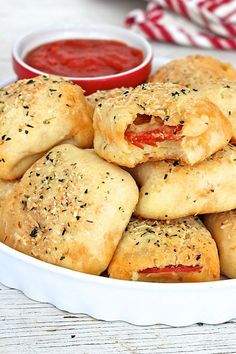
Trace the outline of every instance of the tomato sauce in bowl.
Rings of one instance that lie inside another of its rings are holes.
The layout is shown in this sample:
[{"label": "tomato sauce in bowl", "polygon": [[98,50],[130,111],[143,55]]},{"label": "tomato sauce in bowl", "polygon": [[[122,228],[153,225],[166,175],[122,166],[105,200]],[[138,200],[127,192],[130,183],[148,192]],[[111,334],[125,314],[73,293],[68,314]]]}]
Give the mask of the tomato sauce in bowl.
[{"label": "tomato sauce in bowl", "polygon": [[48,27],[30,32],[24,35],[17,40],[13,47],[12,54],[12,60],[14,71],[19,79],[31,78],[40,75],[45,75],[52,74],[61,76],[81,86],[87,95],[100,90],[107,90],[119,87],[134,87],[146,81],[151,70],[153,54],[151,45],[145,38],[129,30],[116,26],[101,24],[94,24],[92,25],[72,25],[57,27]]},{"label": "tomato sauce in bowl", "polygon": [[127,44],[117,40],[87,39],[67,39],[47,43],[37,47],[28,52],[24,59],[25,63],[37,69],[46,73],[70,77],[95,77],[113,75],[127,71],[141,64],[144,58],[143,52],[139,49],[132,47]]}]

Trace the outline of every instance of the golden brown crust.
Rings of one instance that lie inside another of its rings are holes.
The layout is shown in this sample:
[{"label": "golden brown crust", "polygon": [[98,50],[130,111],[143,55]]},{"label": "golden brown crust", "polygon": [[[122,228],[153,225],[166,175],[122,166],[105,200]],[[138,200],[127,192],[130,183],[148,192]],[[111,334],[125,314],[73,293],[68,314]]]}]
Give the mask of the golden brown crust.
[{"label": "golden brown crust", "polygon": [[18,182],[17,180],[15,181],[9,181],[1,180],[0,178],[0,206],[3,199],[13,191],[16,186]]},{"label": "golden brown crust", "polygon": [[232,80],[236,80],[236,71],[233,66],[227,63],[224,63],[215,58],[209,56],[193,55],[171,61],[157,70],[157,72],[152,75],[150,79],[151,82],[159,82],[163,83],[170,82],[193,88],[196,88],[207,82],[211,80],[220,80],[225,79]]},{"label": "golden brown crust", "polygon": [[83,147],[90,147],[93,139],[92,114],[90,105],[84,96],[83,91],[80,87],[58,77],[39,76],[33,79],[20,80],[8,86],[0,91],[0,178],[7,179],[14,179],[22,176],[26,169],[30,166],[47,151],[52,147],[67,139],[74,137],[78,146]]},{"label": "golden brown crust", "polygon": [[221,273],[226,276],[230,278],[236,278],[236,210],[232,210],[230,211],[221,213],[205,215],[203,220],[205,225],[211,233],[216,242],[218,248],[221,268]]},{"label": "golden brown crust", "polygon": [[236,94],[236,81],[222,80],[220,81],[214,81],[203,84],[199,87],[198,91],[195,91],[198,96],[206,97],[217,106],[231,123],[232,127],[233,134],[231,140],[232,143],[236,143],[236,98],[235,100]]},{"label": "golden brown crust", "polygon": [[61,145],[54,148],[31,167],[25,174],[15,189],[2,203],[0,223],[0,240],[11,247],[41,260],[67,268],[91,274],[99,274],[106,269],[125,228],[128,223],[138,199],[138,189],[132,177],[125,171],[100,159],[93,151],[83,150],[71,145]]},{"label": "golden brown crust", "polygon": [[[94,128],[95,132],[94,147],[96,152],[102,157],[108,161],[127,167],[133,167],[140,163],[152,160],[177,159],[191,165],[203,160],[226,145],[232,135],[232,127],[230,123],[217,107],[205,98],[199,97],[194,90],[182,89],[172,84],[144,84],[133,89],[127,90],[122,94],[114,98],[110,98],[99,104],[96,108],[94,114]],[[158,143],[157,146],[144,145],[143,149],[134,145],[125,138],[125,133],[127,129],[135,120],[138,114],[159,117],[165,125],[172,126],[182,125],[182,129],[181,133],[183,137],[180,141],[166,141]]]},{"label": "golden brown crust", "polygon": [[87,96],[88,101],[89,101],[93,108],[95,108],[97,104],[101,103],[105,100],[109,98],[114,98],[122,94],[128,90],[130,90],[130,88],[126,88],[122,87],[123,88],[118,88],[107,90],[98,90],[94,93]]},{"label": "golden brown crust", "polygon": [[[175,220],[170,222],[164,221],[131,219],[130,223],[126,229],[109,266],[108,271],[111,278],[130,280],[165,282],[193,282],[218,280],[220,275],[219,262],[216,245],[210,234],[197,217],[189,217],[191,218]],[[179,273],[175,272],[148,274],[140,274],[140,271],[152,268],[166,268],[164,267],[176,267],[180,266],[195,267],[200,271],[191,271]]]},{"label": "golden brown crust", "polygon": [[224,63],[215,58],[207,56],[193,55],[195,56],[188,56],[180,59],[174,60],[163,66],[151,77],[150,81],[163,83],[170,82],[191,88],[198,89],[200,94],[207,98],[219,107],[219,108],[230,121],[233,127],[233,134],[232,141],[236,142],[236,102],[235,98],[236,94],[236,70],[230,64]]},{"label": "golden brown crust", "polygon": [[223,149],[202,162],[191,167],[186,165],[180,164],[176,161],[149,162],[138,166],[130,171],[140,187],[140,195],[135,214],[145,218],[158,219],[174,219],[191,215],[225,211],[236,207],[236,147],[229,145]]}]

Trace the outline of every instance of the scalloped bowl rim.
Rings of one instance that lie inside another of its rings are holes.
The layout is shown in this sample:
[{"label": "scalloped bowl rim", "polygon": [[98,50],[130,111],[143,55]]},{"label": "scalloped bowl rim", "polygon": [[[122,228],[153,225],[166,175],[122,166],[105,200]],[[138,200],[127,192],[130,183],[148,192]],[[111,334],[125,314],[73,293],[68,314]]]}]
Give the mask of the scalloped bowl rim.
[{"label": "scalloped bowl rim", "polygon": [[[222,323],[236,317],[236,305],[234,300],[236,295],[236,279],[225,279],[217,281],[192,283],[154,283],[112,279],[107,277],[88,274],[57,266],[35,258],[18,251],[0,242],[0,267],[3,267],[3,272],[0,271],[0,281],[7,286],[22,291],[25,295],[34,300],[51,304],[62,310],[73,313],[84,313],[100,320],[113,321],[121,320],[137,325],[152,325],[158,323],[176,327],[189,325],[199,322],[214,324]],[[12,82],[13,78],[0,84],[0,88]],[[154,58],[154,67],[158,65]]]}]

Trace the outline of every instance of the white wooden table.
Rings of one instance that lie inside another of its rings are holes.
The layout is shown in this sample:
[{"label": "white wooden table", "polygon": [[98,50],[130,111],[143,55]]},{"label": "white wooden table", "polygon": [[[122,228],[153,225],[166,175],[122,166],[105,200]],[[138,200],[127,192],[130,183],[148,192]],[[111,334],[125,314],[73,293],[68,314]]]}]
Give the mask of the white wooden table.
[{"label": "white wooden table", "polygon": [[[236,353],[236,319],[222,325],[198,325],[182,328],[172,328],[161,325],[157,325],[149,327],[138,327],[122,322],[108,322],[98,321],[85,315],[72,315],[61,311],[50,305],[35,302],[30,300],[17,290],[7,288],[0,284],[0,354],[14,353],[25,354],[36,353],[40,354],[47,353],[90,353],[220,353]],[[0,81],[5,81],[13,76],[10,51],[13,43],[19,35],[36,27],[52,24],[79,23],[90,23],[103,22],[121,25],[125,14],[133,8],[146,6],[143,0],[39,0],[0,0]],[[234,63],[236,58],[236,52],[211,51],[182,48],[165,44],[153,44],[155,54],[161,57],[180,57],[192,53],[208,53],[224,60]]]}]

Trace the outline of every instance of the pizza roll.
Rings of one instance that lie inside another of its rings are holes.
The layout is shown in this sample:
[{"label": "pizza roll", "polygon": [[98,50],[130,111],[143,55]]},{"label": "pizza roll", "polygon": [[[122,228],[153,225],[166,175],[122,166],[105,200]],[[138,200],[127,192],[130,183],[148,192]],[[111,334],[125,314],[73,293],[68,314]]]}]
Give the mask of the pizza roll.
[{"label": "pizza roll", "polygon": [[206,158],[226,145],[232,135],[232,125],[216,106],[205,98],[199,97],[194,92],[187,89],[182,89],[172,84],[143,84],[133,89],[127,90],[122,94],[114,98],[109,98],[98,104],[95,110],[93,119],[95,135],[94,142],[95,151],[104,159],[122,166],[133,167],[140,163],[151,160],[176,159],[192,165]]},{"label": "pizza roll", "polygon": [[18,182],[19,181],[9,181],[1,180],[0,178],[0,207],[2,201],[7,195],[13,191],[16,186]]},{"label": "pizza roll", "polygon": [[77,145],[81,147],[91,147],[93,139],[92,113],[90,105],[84,96],[83,91],[80,87],[58,77],[39,76],[33,79],[21,80],[6,87],[0,91],[0,178],[11,180],[22,176],[27,169],[39,158],[52,147],[67,139],[74,137]]},{"label": "pizza roll", "polygon": [[209,82],[201,86],[196,93],[204,97],[206,97],[218,107],[228,119],[232,125],[232,129],[233,133],[232,135],[231,142],[236,143],[236,77],[234,81],[229,81],[225,80],[213,82]]},{"label": "pizza roll", "polygon": [[130,171],[140,187],[140,197],[135,211],[136,215],[146,218],[166,220],[193,215],[225,211],[236,208],[236,147],[229,145],[202,162],[193,166],[189,166],[181,164],[177,161],[172,161],[150,162],[139,165]]},{"label": "pizza roll", "polygon": [[125,171],[99,158],[93,151],[83,150],[71,145],[66,144],[55,147],[32,166],[24,175],[14,191],[2,201],[0,224],[0,241],[17,250],[44,261],[74,270],[92,274],[99,274],[106,269],[112,257],[124,230],[129,221],[138,199],[138,189],[132,177]]},{"label": "pizza roll", "polygon": [[97,104],[101,103],[105,100],[109,98],[114,98],[125,92],[131,88],[127,88],[121,87],[123,88],[116,88],[108,90],[99,90],[94,93],[87,96],[88,101],[89,101],[93,108],[95,108]]},{"label": "pizza roll", "polygon": [[216,243],[218,248],[220,261],[221,271],[222,274],[230,278],[236,278],[236,209],[227,212],[205,215],[203,221],[206,226],[211,233]]},{"label": "pizza roll", "polygon": [[163,83],[170,82],[193,88],[196,88],[204,84],[210,80],[220,80],[225,79],[232,80],[236,80],[236,71],[233,66],[227,63],[222,62],[215,58],[209,56],[193,55],[171,61],[165,65],[161,67],[151,76],[150,81],[153,82],[159,82]]},{"label": "pizza roll", "polygon": [[132,219],[125,231],[116,251],[108,268],[109,277],[120,279],[141,281],[164,282],[197,282],[218,280],[220,275],[219,260],[216,246],[214,241],[210,234],[198,218],[194,217],[184,219],[180,219],[169,222],[165,221],[160,221]]}]

